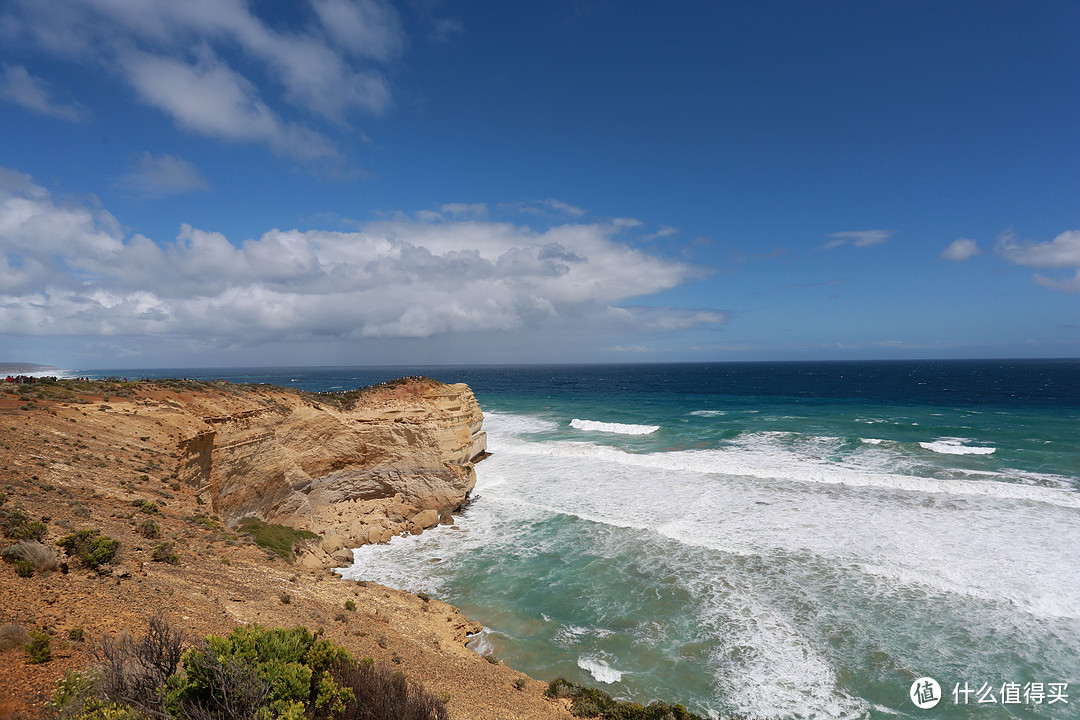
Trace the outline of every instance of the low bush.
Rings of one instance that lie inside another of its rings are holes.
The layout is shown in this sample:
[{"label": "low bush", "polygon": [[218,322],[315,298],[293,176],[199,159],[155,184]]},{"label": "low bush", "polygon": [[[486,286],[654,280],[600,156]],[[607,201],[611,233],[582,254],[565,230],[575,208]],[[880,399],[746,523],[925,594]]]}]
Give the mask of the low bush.
[{"label": "low bush", "polygon": [[137,642],[129,634],[102,642],[97,653],[98,665],[92,673],[70,673],[58,683],[51,707],[58,720],[146,720],[153,717],[191,720],[449,720],[444,702],[426,692],[422,685],[409,682],[403,673],[376,667],[370,657],[357,662],[347,650],[302,627],[286,628],[238,627],[225,637],[209,636],[193,645],[159,616],[152,619],[147,634]]},{"label": "low bush", "polygon": [[160,514],[160,508],[156,503],[143,499],[132,501],[132,505],[141,511],[150,514]]},{"label": "low bush", "polygon": [[97,570],[103,565],[115,562],[118,554],[120,545],[119,541],[102,534],[96,529],[84,529],[63,537],[57,544],[69,554],[78,558],[86,567]]},{"label": "low bush", "polygon": [[254,710],[265,717],[301,719],[309,708],[318,716],[326,717],[340,713],[348,705],[356,702],[355,693],[337,683],[331,673],[332,668],[352,662],[348,651],[319,638],[304,627],[267,629],[259,626],[235,628],[227,637],[210,636],[198,647],[184,654],[181,668],[169,685],[166,706],[173,715],[193,717],[229,717],[232,711],[224,699],[243,697],[249,707],[240,717],[248,717]]},{"label": "low bush", "polygon": [[57,687],[52,696],[49,708],[58,720],[68,720],[75,717],[85,718],[84,712],[99,704],[95,700],[95,676],[91,671],[83,672],[68,671],[66,675],[57,682]]},{"label": "low bush", "polygon": [[[4,560],[15,564],[20,575],[28,578],[34,571],[46,573],[59,569],[61,565],[58,553],[52,548],[37,541],[26,541],[5,547],[0,551],[0,555]],[[28,570],[28,574],[22,574]]]},{"label": "low bush", "polygon": [[606,720],[706,720],[702,716],[692,713],[680,704],[671,705],[657,701],[651,703],[647,706],[625,701],[615,700],[607,693],[601,690],[580,685],[559,677],[549,683],[544,695],[554,698],[571,698],[571,712],[577,717],[602,717]]},{"label": "low bush", "polygon": [[161,537],[161,527],[152,519],[148,518],[135,526],[136,532],[147,539],[155,539]]},{"label": "low bush", "polygon": [[0,529],[4,536],[17,540],[34,540],[39,542],[44,540],[48,529],[46,524],[40,520],[32,521],[21,508],[0,508]]},{"label": "low bush", "polygon": [[48,662],[51,658],[51,639],[49,635],[42,631],[36,631],[31,634],[31,640],[24,647],[26,654],[26,664],[36,664]]},{"label": "low bush", "polygon": [[151,555],[151,559],[156,562],[162,562],[173,565],[179,564],[180,560],[179,556],[175,551],[175,542],[169,541],[156,545],[152,550]]},{"label": "low bush", "polygon": [[242,520],[239,526],[240,530],[250,535],[257,545],[278,556],[291,562],[295,557],[295,548],[305,541],[317,539],[318,535],[309,531],[266,522],[256,518],[250,517]]},{"label": "low bush", "polygon": [[15,624],[0,625],[0,652],[5,652],[25,645],[31,641],[31,636],[24,626]]}]

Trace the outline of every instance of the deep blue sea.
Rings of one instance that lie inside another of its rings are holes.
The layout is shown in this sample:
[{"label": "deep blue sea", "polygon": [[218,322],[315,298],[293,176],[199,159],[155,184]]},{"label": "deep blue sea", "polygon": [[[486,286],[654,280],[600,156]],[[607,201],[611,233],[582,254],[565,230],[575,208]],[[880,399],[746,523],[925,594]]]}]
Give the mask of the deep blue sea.
[{"label": "deep blue sea", "polygon": [[[485,412],[491,457],[479,465],[475,501],[456,524],[360,551],[346,575],[445,598],[487,627],[473,646],[541,680],[561,675],[643,703],[656,699],[682,702],[695,712],[802,718],[1080,718],[1080,360],[1021,360],[508,367],[209,369],[97,371],[96,375],[220,377],[233,382],[269,382],[311,390],[344,390],[413,373],[472,386]],[[915,681],[926,676],[937,681],[941,701],[932,709],[919,709],[909,695]]]}]

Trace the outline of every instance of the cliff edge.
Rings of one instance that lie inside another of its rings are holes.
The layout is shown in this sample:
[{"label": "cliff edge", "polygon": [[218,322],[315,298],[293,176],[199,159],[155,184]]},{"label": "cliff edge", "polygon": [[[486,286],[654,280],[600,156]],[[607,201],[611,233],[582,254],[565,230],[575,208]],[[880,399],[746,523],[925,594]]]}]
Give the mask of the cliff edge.
[{"label": "cliff edge", "polygon": [[[180,481],[194,487],[229,524],[250,516],[315,532],[323,536],[322,542],[305,550],[300,561],[308,567],[352,562],[348,548],[386,541],[398,534],[418,533],[441,522],[450,524],[475,484],[474,463],[486,454],[482,412],[471,390],[464,384],[447,385],[425,378],[410,378],[339,395],[317,395],[256,386],[240,393],[241,403],[189,404],[188,409],[199,421],[186,423],[177,444],[180,460],[177,472]],[[178,408],[167,401],[142,411],[169,418]]]}]

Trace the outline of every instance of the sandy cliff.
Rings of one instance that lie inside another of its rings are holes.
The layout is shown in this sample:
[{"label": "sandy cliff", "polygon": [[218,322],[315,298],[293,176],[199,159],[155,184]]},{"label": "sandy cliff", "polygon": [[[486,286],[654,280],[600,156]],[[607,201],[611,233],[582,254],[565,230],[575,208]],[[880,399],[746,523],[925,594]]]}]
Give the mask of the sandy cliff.
[{"label": "sandy cliff", "polygon": [[214,408],[193,408],[201,421],[187,427],[177,444],[182,457],[177,471],[181,481],[197,487],[212,503],[214,510],[231,522],[250,516],[319,532],[325,539],[301,558],[307,566],[349,562],[352,554],[341,549],[386,541],[397,534],[416,533],[441,522],[449,523],[475,484],[474,462],[486,452],[482,411],[466,384],[446,385],[416,377],[344,396],[319,397],[259,389],[255,397],[258,407],[235,406],[217,414]]}]

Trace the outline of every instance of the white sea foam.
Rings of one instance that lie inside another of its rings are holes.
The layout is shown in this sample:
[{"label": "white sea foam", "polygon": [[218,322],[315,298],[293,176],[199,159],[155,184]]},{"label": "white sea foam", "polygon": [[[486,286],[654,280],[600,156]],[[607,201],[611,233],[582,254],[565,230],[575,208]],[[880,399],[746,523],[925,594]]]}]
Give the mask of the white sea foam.
[{"label": "white sea foam", "polygon": [[577,662],[578,667],[589,672],[596,681],[607,684],[611,684],[622,681],[623,672],[612,668],[604,659],[591,655],[583,655],[578,657]]},{"label": "white sea foam", "polygon": [[579,430],[620,434],[631,435],[643,435],[652,433],[659,430],[660,426],[603,422],[588,420],[583,420],[575,418],[570,423],[571,427]]},{"label": "white sea foam", "polygon": [[466,646],[481,656],[486,656],[494,653],[494,648],[490,640],[491,631],[487,627],[483,627],[482,630],[469,640]]},{"label": "white sea foam", "polygon": [[728,414],[724,411],[718,410],[697,410],[689,412],[689,415],[695,416],[708,417],[715,417],[722,416]]},{"label": "white sea foam", "polygon": [[874,438],[860,438],[861,442],[871,445],[880,445],[883,441],[882,439]]},{"label": "white sea foam", "polygon": [[940,438],[932,442],[918,442],[922,448],[941,454],[958,455],[983,455],[995,453],[996,448],[992,447],[984,447],[964,445],[972,440],[965,438]]},{"label": "white sea foam", "polygon": [[553,431],[558,429],[558,423],[546,419],[528,415],[492,411],[484,412],[484,429],[491,435],[499,435],[516,436],[541,433]]},{"label": "white sea foam", "polygon": [[492,445],[501,449],[528,455],[570,457],[593,457],[621,465],[729,476],[855,487],[876,487],[899,491],[938,494],[969,495],[1047,503],[1064,507],[1080,508],[1080,493],[1013,482],[932,477],[901,474],[851,461],[833,461],[818,454],[841,442],[836,438],[814,438],[806,447],[815,449],[811,454],[800,453],[785,445],[784,438],[793,434],[768,432],[742,437],[727,447],[720,449],[675,451],[658,453],[630,453],[617,448],[584,442],[532,443],[508,443],[495,440]]}]

